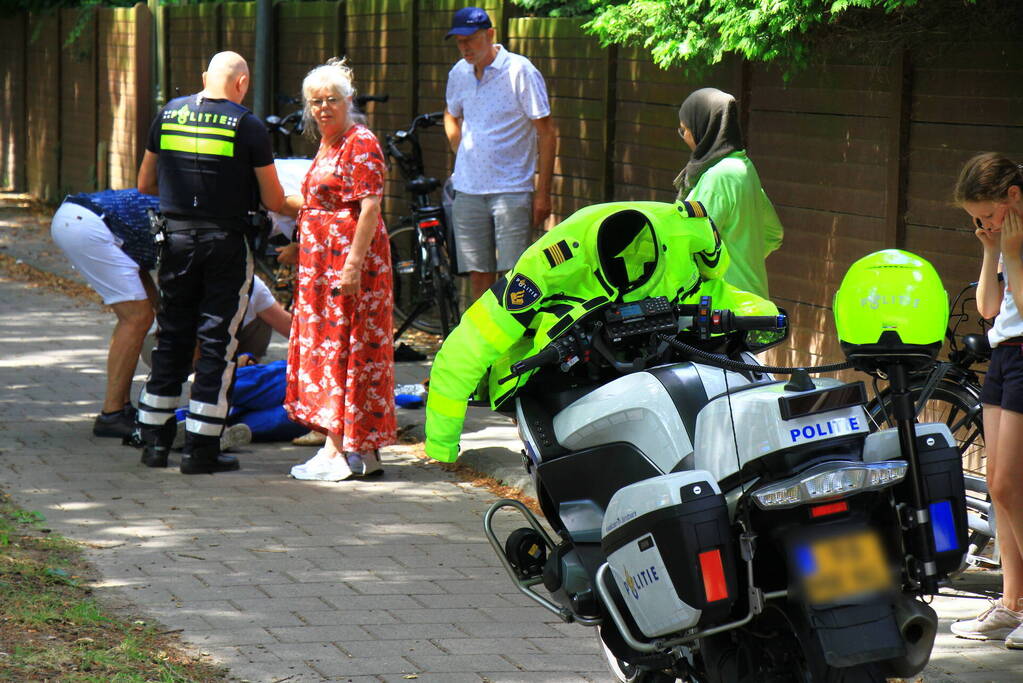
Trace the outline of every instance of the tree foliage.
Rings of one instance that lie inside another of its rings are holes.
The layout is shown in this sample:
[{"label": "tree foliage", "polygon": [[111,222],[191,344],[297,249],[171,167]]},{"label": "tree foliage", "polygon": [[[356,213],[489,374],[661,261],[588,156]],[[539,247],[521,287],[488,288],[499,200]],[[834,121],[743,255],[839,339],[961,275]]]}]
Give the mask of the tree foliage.
[{"label": "tree foliage", "polygon": [[[862,50],[867,46],[882,55],[896,43],[916,42],[925,43],[962,34],[964,15],[976,14],[978,0],[564,0],[514,0],[517,5],[537,16],[588,16],[584,29],[598,37],[602,44],[637,45],[649,50],[654,62],[663,67],[678,66],[697,69],[718,63],[729,53],[756,62],[777,62],[790,72],[806,65],[811,54],[823,46]],[[1019,0],[979,0],[986,14],[1001,14],[1018,26],[1020,19]],[[991,28],[990,15],[983,23]]]}]

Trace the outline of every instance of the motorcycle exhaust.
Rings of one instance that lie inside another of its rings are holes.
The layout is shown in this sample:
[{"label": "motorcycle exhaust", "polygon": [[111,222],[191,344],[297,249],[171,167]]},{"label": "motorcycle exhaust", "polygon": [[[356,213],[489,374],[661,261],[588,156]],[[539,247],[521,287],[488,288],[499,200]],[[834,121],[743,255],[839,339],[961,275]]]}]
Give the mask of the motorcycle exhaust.
[{"label": "motorcycle exhaust", "polygon": [[912,677],[921,671],[929,661],[937,630],[938,618],[935,612],[929,605],[914,599],[903,599],[894,603],[894,614],[897,626],[906,645],[906,655],[885,663],[892,676],[903,678]]}]

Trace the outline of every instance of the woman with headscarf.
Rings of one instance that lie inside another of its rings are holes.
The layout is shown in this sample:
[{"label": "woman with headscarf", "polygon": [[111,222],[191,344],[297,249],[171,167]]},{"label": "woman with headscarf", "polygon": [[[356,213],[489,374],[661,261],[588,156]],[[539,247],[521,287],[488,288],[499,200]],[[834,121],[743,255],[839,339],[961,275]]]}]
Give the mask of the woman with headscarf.
[{"label": "woman with headscarf", "polygon": [[692,93],[683,103],[679,111],[679,135],[692,151],[691,158],[675,180],[675,186],[679,189],[678,200],[698,201],[702,203],[716,226],[729,252],[731,264],[724,277],[727,283],[769,299],[766,264],[766,257],[782,245],[783,228],[774,209],[763,188],[754,165],[746,155],[734,97],[716,88],[703,88]]}]

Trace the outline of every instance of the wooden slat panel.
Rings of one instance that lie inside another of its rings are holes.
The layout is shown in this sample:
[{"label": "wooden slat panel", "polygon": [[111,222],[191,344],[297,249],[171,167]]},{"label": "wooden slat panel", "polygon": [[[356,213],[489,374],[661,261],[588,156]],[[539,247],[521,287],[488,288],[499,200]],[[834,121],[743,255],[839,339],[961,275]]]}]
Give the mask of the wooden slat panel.
[{"label": "wooden slat panel", "polygon": [[[302,98],[301,87],[303,79],[309,71],[334,56],[344,56],[334,54],[337,33],[342,28],[337,25],[339,10],[337,2],[305,2],[301,3],[283,3],[276,5],[276,45],[274,50],[276,61],[276,76],[275,95],[269,109],[278,116],[285,116],[301,107],[301,103],[290,103],[285,99],[290,97],[300,102]],[[305,156],[314,154],[318,143],[302,136],[291,139],[293,155]],[[355,76],[358,88],[360,74],[356,71]]]},{"label": "wooden slat panel", "polygon": [[26,24],[24,15],[0,17],[0,90],[0,186],[6,191],[22,191],[26,190],[25,169],[26,163],[25,114]]},{"label": "wooden slat panel", "polygon": [[[359,92],[377,95],[388,94],[389,102],[372,104],[368,108],[368,123],[383,146],[386,134],[409,125],[409,113],[412,109],[409,85],[411,1],[407,0],[349,0],[343,7],[346,17],[345,48],[355,75],[355,84]],[[392,168],[386,184],[383,209],[385,222],[390,226],[396,224],[398,217],[406,212],[407,200],[397,170]]]},{"label": "wooden slat panel", "polygon": [[135,90],[136,77],[135,54],[135,10],[128,8],[100,8],[97,15],[98,45],[98,70],[100,86],[97,91],[97,141],[104,145],[105,153],[98,161],[107,166],[108,181],[110,188],[121,189],[135,186],[137,173],[136,126],[135,110],[138,95]]},{"label": "wooden slat panel", "polygon": [[168,6],[164,8],[165,26],[167,37],[168,100],[200,91],[202,87],[201,76],[211,58],[220,48],[219,22],[220,5],[212,4],[183,6]]},{"label": "wooden slat panel", "polygon": [[601,48],[594,38],[585,34],[581,28],[582,21],[575,19],[534,19],[522,18],[509,20],[508,49],[529,58],[545,78],[553,119],[558,133],[552,193],[553,213],[547,224],[552,226],[579,208],[602,199],[604,166],[605,99],[608,87],[608,51]]},{"label": "wooden slat panel", "polygon": [[29,132],[32,151],[26,158],[27,186],[30,193],[47,202],[55,202],[60,199],[59,178],[60,123],[58,103],[54,103],[54,84],[59,83],[60,57],[60,41],[59,20],[57,14],[32,14],[29,20],[30,35],[37,35],[36,41],[29,41],[26,47],[27,69],[26,92],[26,125]]},{"label": "wooden slat panel", "polygon": [[[60,180],[61,193],[95,191],[97,181],[96,157],[97,135],[96,33],[97,23],[94,16],[90,16],[74,42],[61,50],[61,75],[60,138],[63,142],[62,146]],[[63,44],[80,19],[80,10],[65,9],[60,12],[62,23],[61,31]]]}]

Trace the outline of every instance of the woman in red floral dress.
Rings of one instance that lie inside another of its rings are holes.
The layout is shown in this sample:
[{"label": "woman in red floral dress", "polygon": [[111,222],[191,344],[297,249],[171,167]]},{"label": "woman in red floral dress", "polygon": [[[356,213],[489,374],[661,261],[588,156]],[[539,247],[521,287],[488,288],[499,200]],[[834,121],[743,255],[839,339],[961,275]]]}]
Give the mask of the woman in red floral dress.
[{"label": "woman in red floral dress", "polygon": [[303,185],[303,200],[298,219],[298,274],[288,358],[288,382],[285,406],[292,420],[328,434],[326,444],[312,459],[291,469],[292,476],[299,479],[334,481],[381,472],[378,449],[395,442],[396,431],[392,332],[392,287],[389,242],[380,209],[386,166],[377,138],[353,115],[351,71],[343,61],[333,60],[309,72],[302,84],[307,118],[316,124],[321,144]]}]

